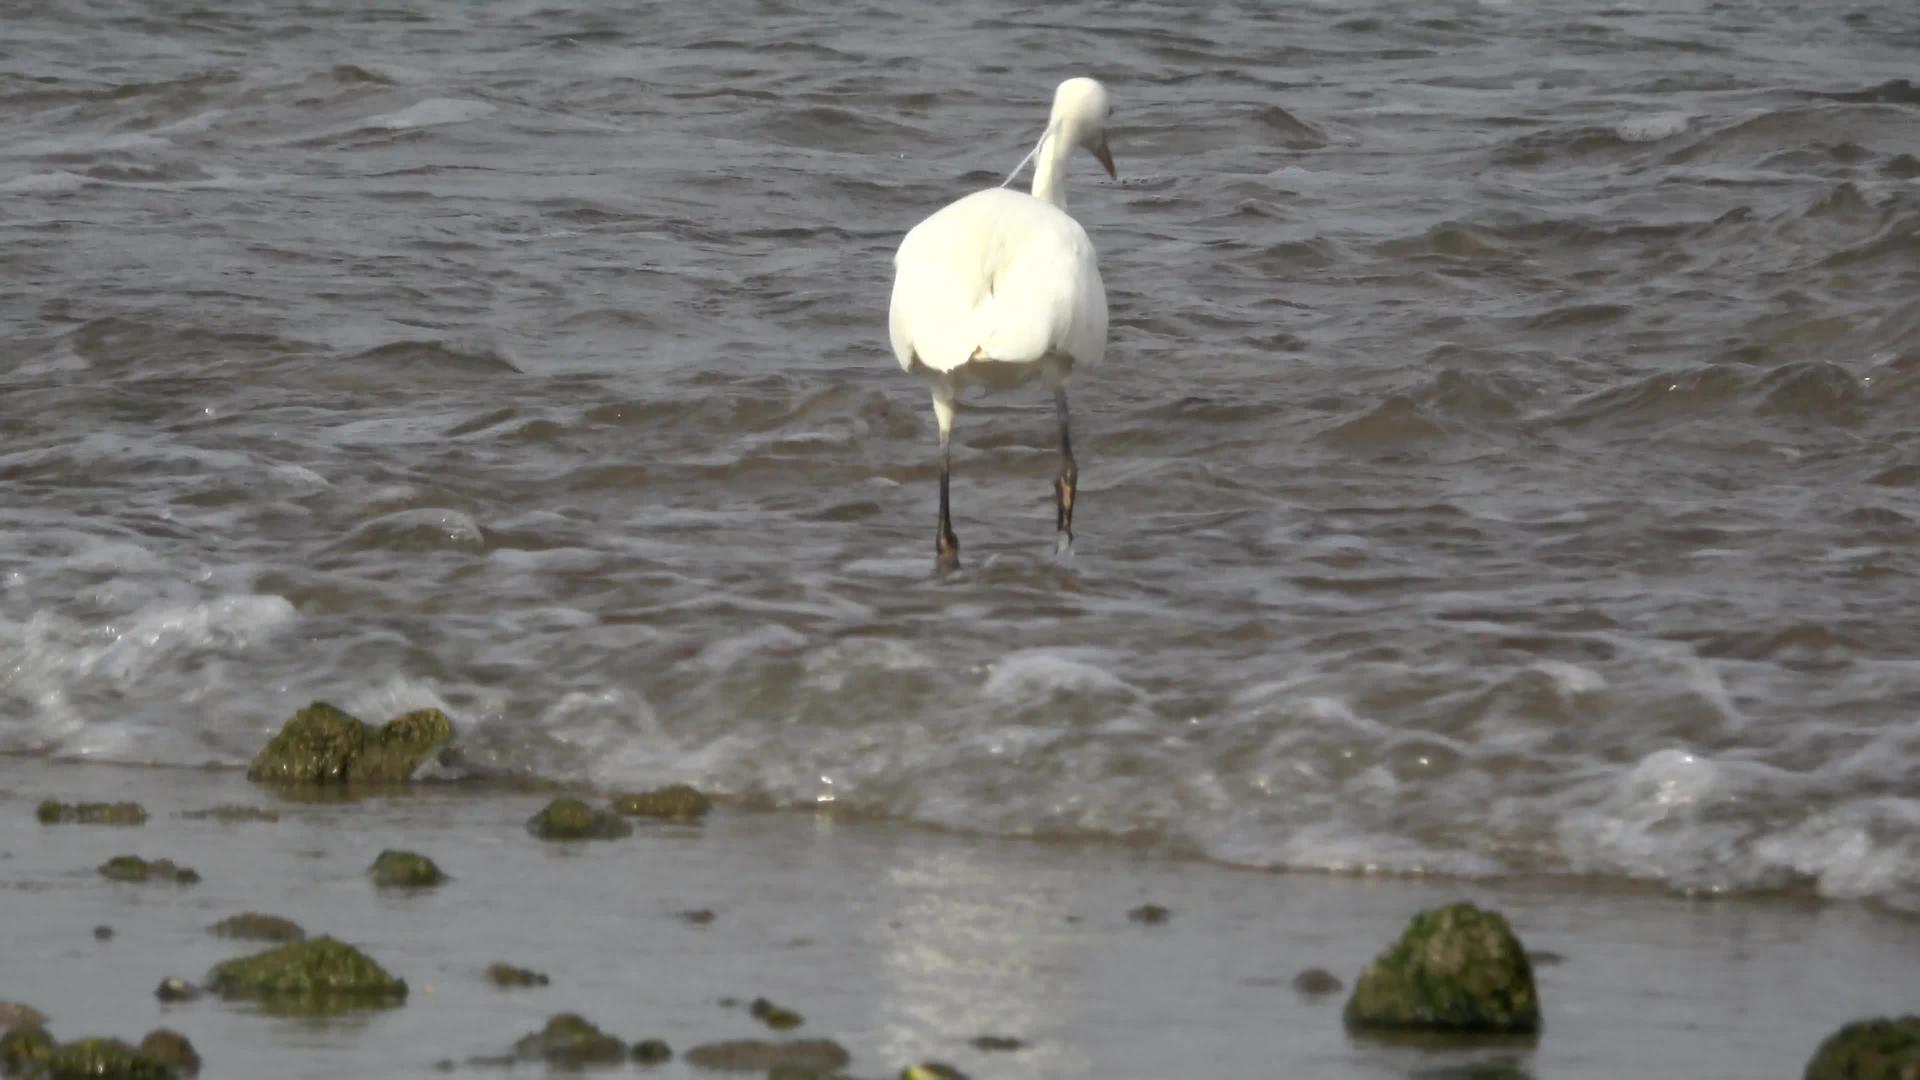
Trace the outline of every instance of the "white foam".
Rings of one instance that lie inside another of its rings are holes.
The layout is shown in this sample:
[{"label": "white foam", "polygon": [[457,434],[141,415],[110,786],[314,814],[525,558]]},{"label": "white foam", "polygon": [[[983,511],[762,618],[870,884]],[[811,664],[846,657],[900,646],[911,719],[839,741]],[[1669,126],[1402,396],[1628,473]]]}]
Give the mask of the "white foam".
[{"label": "white foam", "polygon": [[988,697],[1009,700],[1048,696],[1057,691],[1127,695],[1137,694],[1135,688],[1115,674],[1093,662],[1092,658],[1100,654],[1094,650],[1066,649],[1036,649],[1010,654],[991,664],[982,692]]},{"label": "white foam", "polygon": [[1607,689],[1607,680],[1601,673],[1569,662],[1548,659],[1535,662],[1531,669],[1546,676],[1560,695],[1569,698],[1599,693]]},{"label": "white foam", "polygon": [[498,111],[497,106],[477,100],[453,98],[430,98],[398,111],[374,116],[362,122],[362,127],[402,130],[462,123],[490,115]]},{"label": "white foam", "polygon": [[1624,141],[1638,143],[1659,141],[1685,132],[1690,126],[1692,118],[1689,114],[1677,112],[1663,112],[1628,118],[1614,127],[1615,134]]}]

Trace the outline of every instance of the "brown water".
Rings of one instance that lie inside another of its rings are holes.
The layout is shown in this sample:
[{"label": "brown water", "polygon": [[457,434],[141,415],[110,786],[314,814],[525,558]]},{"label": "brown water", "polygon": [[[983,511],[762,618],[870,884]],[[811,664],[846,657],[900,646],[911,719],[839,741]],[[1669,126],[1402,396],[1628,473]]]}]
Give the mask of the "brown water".
[{"label": "brown water", "polygon": [[[0,50],[0,748],[114,760],[241,762],[287,712],[317,696],[372,715],[442,703],[468,731],[473,767],[617,784],[683,778],[760,805],[837,800],[875,814],[989,834],[1124,835],[1236,865],[1626,877],[1686,890],[1788,890],[1920,910],[1920,587],[1915,404],[1920,386],[1920,14],[1908,3],[1358,3],[1218,6],[1050,4],[988,17],[965,5],[712,4],[619,11],[429,0],[405,7],[246,2],[11,5]],[[1076,561],[1051,561],[1052,412],[1042,393],[982,399],[957,426],[955,509],[970,566],[955,580],[933,577],[934,439],[925,393],[884,344],[890,253],[907,227],[948,199],[999,181],[1032,143],[1055,81],[1096,73],[1113,91],[1117,185],[1078,161],[1071,204],[1100,247],[1115,322],[1108,365],[1073,386],[1081,480]]]}]

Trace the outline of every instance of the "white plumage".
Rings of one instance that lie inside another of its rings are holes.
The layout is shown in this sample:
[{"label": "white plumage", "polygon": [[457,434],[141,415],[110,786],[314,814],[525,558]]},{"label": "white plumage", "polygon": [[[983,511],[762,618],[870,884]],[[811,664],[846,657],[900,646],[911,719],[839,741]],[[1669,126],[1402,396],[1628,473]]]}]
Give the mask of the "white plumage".
[{"label": "white plumage", "polygon": [[941,568],[957,567],[957,546],[948,509],[950,429],[957,392],[969,384],[998,390],[1041,378],[1054,388],[1063,460],[1055,486],[1059,553],[1070,553],[1072,508],[1077,476],[1069,441],[1064,383],[1076,368],[1097,366],[1105,354],[1108,312],[1094,248],[1083,227],[1064,210],[1064,172],[1072,149],[1086,148],[1114,175],[1103,132],[1110,109],[1105,89],[1096,80],[1075,77],[1057,87],[1048,127],[1027,160],[1034,162],[1032,194],[1000,188],[977,191],[943,207],[910,230],[897,250],[889,319],[891,344],[902,369],[921,375],[930,382],[941,447],[940,518],[935,547]]}]

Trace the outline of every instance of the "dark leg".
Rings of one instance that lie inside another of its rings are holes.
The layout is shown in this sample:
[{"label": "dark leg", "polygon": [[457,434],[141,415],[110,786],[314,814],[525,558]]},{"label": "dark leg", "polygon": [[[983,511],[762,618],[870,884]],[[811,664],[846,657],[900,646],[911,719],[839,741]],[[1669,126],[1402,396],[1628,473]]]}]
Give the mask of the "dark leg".
[{"label": "dark leg", "polygon": [[950,434],[953,415],[953,394],[936,387],[933,392],[933,402],[939,430],[940,460],[939,495],[939,516],[936,538],[936,568],[941,571],[957,570],[959,566],[958,550],[959,546],[951,524],[949,495],[950,479]]},{"label": "dark leg", "polygon": [[1057,522],[1056,554],[1063,555],[1070,553],[1072,545],[1072,519],[1077,483],[1077,470],[1070,443],[1068,404],[1065,390],[1063,385],[1055,390],[1056,411],[1060,433],[1061,465],[1055,483]]}]

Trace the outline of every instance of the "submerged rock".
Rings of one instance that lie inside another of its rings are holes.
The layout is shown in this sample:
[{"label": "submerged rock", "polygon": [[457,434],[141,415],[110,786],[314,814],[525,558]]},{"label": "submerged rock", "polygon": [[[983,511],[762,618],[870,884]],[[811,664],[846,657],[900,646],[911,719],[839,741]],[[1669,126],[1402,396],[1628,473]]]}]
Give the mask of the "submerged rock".
[{"label": "submerged rock", "polygon": [[1316,997],[1337,992],[1344,988],[1343,982],[1327,970],[1320,968],[1311,968],[1302,971],[1296,975],[1292,981],[1294,989],[1307,996]]},{"label": "submerged rock", "polygon": [[672,1059],[673,1053],[669,1045],[662,1040],[649,1038],[635,1043],[631,1051],[632,1060],[640,1065],[650,1066],[666,1063]]},{"label": "submerged rock", "polygon": [[1343,1013],[1349,1025],[1362,1028],[1430,1029],[1467,1033],[1537,1033],[1541,1019],[1532,971],[1524,949],[1502,916],[1465,902],[1423,912],[1413,919],[1399,941],[1376,958],[1359,979]]},{"label": "submerged rock", "polygon": [[102,1038],[87,1038],[57,1045],[45,1060],[43,1068],[53,1078],[82,1077],[109,1080],[174,1080],[180,1073],[176,1067],[143,1052],[118,1039]]},{"label": "submerged rock", "polygon": [[453,738],[453,724],[444,713],[434,708],[410,712],[374,728],[324,702],[316,702],[296,713],[257,755],[248,772],[248,779],[268,783],[399,783],[408,780],[417,768],[438,754]]},{"label": "submerged rock", "polygon": [[523,988],[549,985],[549,977],[542,973],[497,961],[486,968],[487,977],[499,988]]},{"label": "submerged rock", "polygon": [[448,879],[429,858],[414,852],[388,849],[381,852],[368,871],[378,887],[420,888],[432,887]]},{"label": "submerged rock", "polygon": [[0,1070],[10,1074],[24,1072],[46,1062],[54,1051],[55,1043],[49,1034],[38,1023],[24,1023],[10,1026],[0,1038]]},{"label": "submerged rock", "polygon": [[624,1062],[628,1056],[628,1048],[621,1040],[606,1034],[578,1014],[567,1013],[553,1016],[541,1031],[521,1038],[514,1045],[515,1054],[522,1060],[543,1060],[553,1064],[576,1066],[592,1064],[616,1064]]},{"label": "submerged rock", "polygon": [[306,936],[304,930],[291,920],[267,914],[249,912],[228,917],[211,926],[210,931],[218,936],[232,939],[277,942],[302,941]]},{"label": "submerged rock", "polygon": [[131,882],[159,881],[187,885],[200,882],[200,875],[192,869],[178,866],[169,859],[149,860],[130,855],[115,856],[98,868],[100,873],[112,880]]},{"label": "submerged rock", "polygon": [[201,1060],[188,1039],[171,1029],[161,1028],[148,1033],[141,1042],[137,1050],[148,1057],[170,1066],[182,1074],[197,1073],[201,1065]]},{"label": "submerged rock", "polygon": [[675,784],[653,790],[616,796],[613,800],[613,807],[621,814],[679,822],[699,821],[711,810],[711,800],[707,795],[686,784]]},{"label": "submerged rock", "polygon": [[102,924],[94,927],[92,931],[92,936],[99,941],[104,941],[111,940],[115,935],[115,931],[111,926]]},{"label": "submerged rock", "polygon": [[608,811],[595,808],[578,799],[563,797],[553,800],[527,822],[527,829],[538,838],[554,840],[611,839],[630,835],[634,828],[620,817]]},{"label": "submerged rock", "polygon": [[1167,923],[1171,913],[1169,909],[1158,904],[1148,903],[1131,910],[1127,914],[1130,920],[1147,925],[1157,925]]},{"label": "submerged rock", "polygon": [[1920,1014],[1895,1018],[1879,1018],[1848,1023],[1823,1040],[1804,1072],[1804,1080],[1920,1080]]},{"label": "submerged rock", "polygon": [[229,999],[257,999],[291,1010],[316,1012],[399,1005],[408,993],[405,981],[391,975],[358,949],[328,936],[297,942],[217,965],[209,974],[207,988]]},{"label": "submerged rock", "polygon": [[793,1010],[777,1005],[763,997],[754,999],[749,1006],[749,1014],[759,1020],[769,1028],[776,1030],[787,1030],[800,1026],[804,1021],[802,1016]]},{"label": "submerged rock", "polygon": [[852,1059],[840,1044],[828,1039],[808,1039],[785,1041],[741,1039],[702,1044],[687,1051],[685,1060],[698,1068],[765,1073],[784,1066],[822,1071],[840,1068]]},{"label": "submerged rock", "polygon": [[95,802],[65,803],[50,799],[39,802],[36,812],[37,819],[42,825],[73,824],[124,826],[136,826],[144,824],[148,818],[147,812],[140,804],[132,802]]},{"label": "submerged rock", "polygon": [[227,804],[206,809],[184,812],[179,816],[193,820],[214,820],[224,824],[233,824],[251,822],[278,822],[281,816],[278,810],[235,804]]}]

